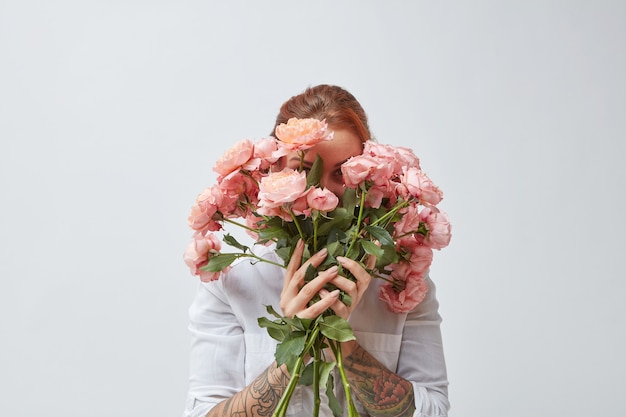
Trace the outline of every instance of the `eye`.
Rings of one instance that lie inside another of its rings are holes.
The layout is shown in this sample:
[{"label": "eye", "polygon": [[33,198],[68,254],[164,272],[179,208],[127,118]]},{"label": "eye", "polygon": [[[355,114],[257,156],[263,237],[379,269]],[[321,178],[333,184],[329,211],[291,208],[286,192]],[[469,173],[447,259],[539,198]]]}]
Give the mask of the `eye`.
[{"label": "eye", "polygon": [[343,178],[343,174],[341,169],[338,169],[334,171],[333,175],[340,178]]}]

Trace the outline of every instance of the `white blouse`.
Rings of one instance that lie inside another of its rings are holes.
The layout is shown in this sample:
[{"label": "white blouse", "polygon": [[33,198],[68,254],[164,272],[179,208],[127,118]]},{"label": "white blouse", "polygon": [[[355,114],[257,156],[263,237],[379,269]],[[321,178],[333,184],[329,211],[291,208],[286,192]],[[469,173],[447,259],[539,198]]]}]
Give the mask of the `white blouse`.
[{"label": "white blouse", "polygon": [[[264,316],[274,320],[266,311],[266,304],[279,311],[279,300],[284,278],[284,269],[264,262],[251,263],[248,259],[234,264],[231,270],[215,281],[200,284],[195,298],[189,310],[190,320],[189,329],[192,335],[189,388],[184,417],[204,417],[213,406],[240,391],[249,384],[273,362],[277,342],[269,336],[266,330],[258,325],[257,318]],[[378,299],[378,289],[384,282],[380,279],[373,279],[365,295],[351,315],[349,321],[359,344],[389,369],[411,382],[414,389],[416,410],[413,416],[447,416],[449,405],[447,394],[448,384],[440,328],[441,321],[433,282],[428,278],[429,290],[425,299],[409,314],[390,313],[385,303]],[[298,385],[289,405],[288,416],[312,416],[313,393],[311,387]],[[261,246],[257,254],[278,263],[283,263],[272,250]],[[323,397],[320,416],[333,416]],[[368,415],[356,398],[355,403],[360,415]],[[342,391],[339,378],[335,378],[336,391]],[[337,392],[338,398],[342,398],[342,392]]]}]

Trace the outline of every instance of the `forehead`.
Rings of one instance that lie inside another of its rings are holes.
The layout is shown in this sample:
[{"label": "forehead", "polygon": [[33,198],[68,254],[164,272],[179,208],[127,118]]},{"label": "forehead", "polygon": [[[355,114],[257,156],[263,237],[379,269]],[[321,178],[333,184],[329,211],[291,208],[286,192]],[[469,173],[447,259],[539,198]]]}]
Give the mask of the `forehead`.
[{"label": "forehead", "polygon": [[318,154],[322,158],[326,166],[334,166],[342,163],[353,156],[360,155],[363,149],[363,144],[360,138],[355,134],[347,130],[342,129],[340,130],[335,130],[331,141],[321,142],[306,152],[304,160],[308,162],[313,162]]}]

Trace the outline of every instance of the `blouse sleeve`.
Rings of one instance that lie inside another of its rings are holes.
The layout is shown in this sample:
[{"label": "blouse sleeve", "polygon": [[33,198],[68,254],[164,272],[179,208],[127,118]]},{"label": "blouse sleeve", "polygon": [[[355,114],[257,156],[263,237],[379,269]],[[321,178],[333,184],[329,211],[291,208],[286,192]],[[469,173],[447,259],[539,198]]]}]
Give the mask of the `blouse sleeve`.
[{"label": "blouse sleeve", "polygon": [[412,383],[414,389],[416,410],[413,417],[447,417],[449,409],[447,373],[443,350],[442,337],[440,329],[441,317],[438,311],[439,304],[436,298],[436,290],[433,282],[428,277],[429,290],[424,300],[413,310],[407,316],[403,333],[397,373]]},{"label": "blouse sleeve", "polygon": [[[189,417],[198,417],[205,416],[210,409],[223,400],[232,396],[244,387],[244,338],[242,329],[228,303],[223,291],[221,280],[199,285],[197,294],[189,310],[191,340],[189,387],[184,416]],[[229,367],[224,367],[223,363],[228,363]]]}]

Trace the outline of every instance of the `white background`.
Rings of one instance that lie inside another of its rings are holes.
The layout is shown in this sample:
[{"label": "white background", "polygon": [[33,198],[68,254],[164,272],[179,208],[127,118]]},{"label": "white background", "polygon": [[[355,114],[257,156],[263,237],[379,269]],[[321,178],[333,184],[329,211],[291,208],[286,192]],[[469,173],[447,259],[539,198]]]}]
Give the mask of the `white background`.
[{"label": "white background", "polygon": [[450,247],[436,253],[432,271],[441,304],[453,417],[514,416],[625,416],[626,360],[623,251],[625,233],[626,3],[622,1],[266,1],[0,1],[0,416],[180,416],[186,397],[188,352],[187,311],[197,284],[182,262],[182,253],[191,235],[185,220],[196,195],[214,180],[212,165],[227,147],[242,138],[257,139],[270,133],[280,103],[312,84],[329,83],[345,86],[363,103],[379,142],[412,147],[421,159],[423,168],[446,193],[440,207],[452,217],[454,235]]}]

